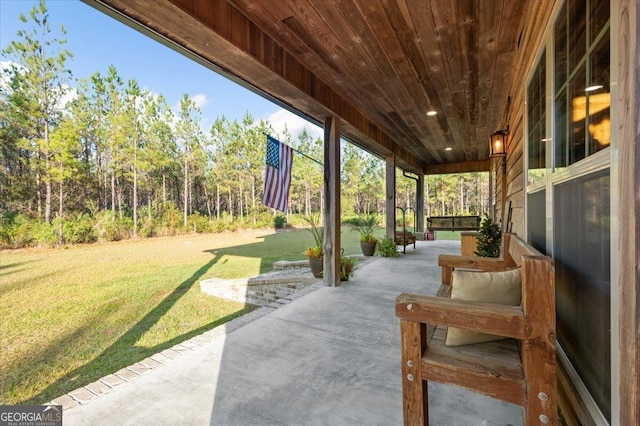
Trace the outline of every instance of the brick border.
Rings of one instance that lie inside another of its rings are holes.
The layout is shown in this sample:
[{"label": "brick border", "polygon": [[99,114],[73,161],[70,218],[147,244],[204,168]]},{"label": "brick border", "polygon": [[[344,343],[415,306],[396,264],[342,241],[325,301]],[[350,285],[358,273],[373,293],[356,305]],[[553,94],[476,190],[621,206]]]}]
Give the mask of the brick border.
[{"label": "brick border", "polygon": [[[84,405],[108,393],[113,389],[125,384],[135,382],[137,378],[152,371],[156,370],[188,353],[195,351],[221,337],[233,332],[255,320],[264,316],[284,305],[264,306],[230,321],[215,328],[173,346],[136,363],[121,369],[81,388],[76,389],[53,400],[49,404],[61,405],[64,410],[69,410],[81,405]],[[294,293],[287,299],[287,303],[323,287],[323,283],[319,281]]]}]

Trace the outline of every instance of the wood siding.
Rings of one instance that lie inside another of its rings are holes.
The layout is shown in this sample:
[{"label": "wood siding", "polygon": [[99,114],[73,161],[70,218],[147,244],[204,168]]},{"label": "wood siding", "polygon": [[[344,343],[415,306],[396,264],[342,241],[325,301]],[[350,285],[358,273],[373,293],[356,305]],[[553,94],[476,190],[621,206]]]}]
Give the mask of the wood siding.
[{"label": "wood siding", "polygon": [[620,385],[620,425],[640,425],[640,267],[640,182],[640,27],[638,23],[640,16],[640,0],[620,1],[619,7],[617,35],[614,29],[611,37],[617,37],[619,73],[619,95],[618,102],[620,118],[618,163],[611,165],[618,168],[617,185],[620,189],[619,204],[620,218],[619,249],[616,257],[619,269],[619,308],[621,368]]}]

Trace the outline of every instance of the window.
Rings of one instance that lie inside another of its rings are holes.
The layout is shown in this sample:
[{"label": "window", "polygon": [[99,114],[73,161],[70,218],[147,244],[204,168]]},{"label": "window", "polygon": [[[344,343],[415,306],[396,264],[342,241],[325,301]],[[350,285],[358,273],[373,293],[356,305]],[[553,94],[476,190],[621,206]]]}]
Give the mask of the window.
[{"label": "window", "polygon": [[[611,320],[610,185],[609,158],[602,155],[592,156],[611,144],[610,107],[610,0],[567,0],[560,10],[553,28],[553,75],[554,87],[547,89],[553,100],[553,172],[549,178],[551,191],[544,195],[528,193],[528,202],[540,204],[543,196],[552,208],[553,256],[556,262],[556,291],[558,342],[581,383],[592,399],[600,415],[611,422]],[[529,232],[532,239],[543,238],[537,228],[544,226],[540,221],[529,217],[527,222],[535,227]],[[529,215],[538,214],[539,209],[532,205],[527,210]]]},{"label": "window", "polygon": [[567,167],[609,146],[610,142],[610,99],[609,0],[568,0],[561,10],[554,27],[555,91],[555,168]]},{"label": "window", "polygon": [[527,241],[543,253],[546,253],[546,193],[545,189],[537,190],[540,184],[544,185],[547,178],[546,152],[547,140],[547,131],[546,120],[547,116],[546,97],[546,53],[544,50],[527,87],[527,150],[528,158],[527,185],[530,191],[527,197]]},{"label": "window", "polygon": [[544,180],[546,169],[546,95],[546,53],[543,52],[535,71],[527,87],[527,112],[528,156],[528,185]]},{"label": "window", "polygon": [[556,296],[558,341],[578,374],[605,417],[610,421],[611,415],[611,365],[610,276],[610,186],[609,169],[556,185],[554,189],[554,256],[556,263]]}]

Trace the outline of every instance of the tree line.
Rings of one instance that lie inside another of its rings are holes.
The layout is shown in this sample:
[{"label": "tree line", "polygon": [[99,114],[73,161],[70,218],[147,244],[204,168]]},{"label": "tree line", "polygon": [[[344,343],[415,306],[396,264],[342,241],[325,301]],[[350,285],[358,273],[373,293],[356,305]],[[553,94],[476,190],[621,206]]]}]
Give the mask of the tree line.
[{"label": "tree line", "polygon": [[[26,27],[1,53],[6,60],[0,84],[0,211],[2,215],[1,242],[4,247],[87,242],[190,232],[207,232],[243,228],[273,226],[275,212],[262,204],[266,133],[318,160],[322,160],[323,142],[304,131],[294,139],[288,130],[277,134],[270,122],[254,119],[248,111],[240,121],[218,117],[209,129],[202,129],[202,112],[188,94],[183,94],[178,111],[173,111],[164,97],[141,88],[135,79],[123,81],[114,65],[85,78],[75,80],[68,65],[73,54],[66,49],[65,31],[62,26],[56,34],[51,28],[46,5],[43,1],[20,18]],[[384,161],[348,143],[342,146],[342,215],[384,214]],[[480,174],[426,177],[426,213],[436,215],[478,213],[486,210],[487,177]],[[323,203],[323,171],[321,165],[297,155],[293,161],[288,222],[295,224],[297,216],[321,211]],[[415,205],[415,182],[399,174],[397,179],[398,205]]]}]

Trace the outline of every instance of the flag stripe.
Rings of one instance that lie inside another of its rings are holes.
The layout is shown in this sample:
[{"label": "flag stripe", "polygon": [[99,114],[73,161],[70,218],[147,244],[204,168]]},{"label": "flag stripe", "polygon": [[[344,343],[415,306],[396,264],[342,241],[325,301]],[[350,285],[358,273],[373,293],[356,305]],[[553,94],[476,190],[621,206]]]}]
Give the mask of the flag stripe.
[{"label": "flag stripe", "polygon": [[286,212],[288,203],[289,194],[291,179],[291,169],[293,156],[293,152],[292,148],[267,135],[267,154],[265,174],[265,185],[263,203],[267,206]]}]

